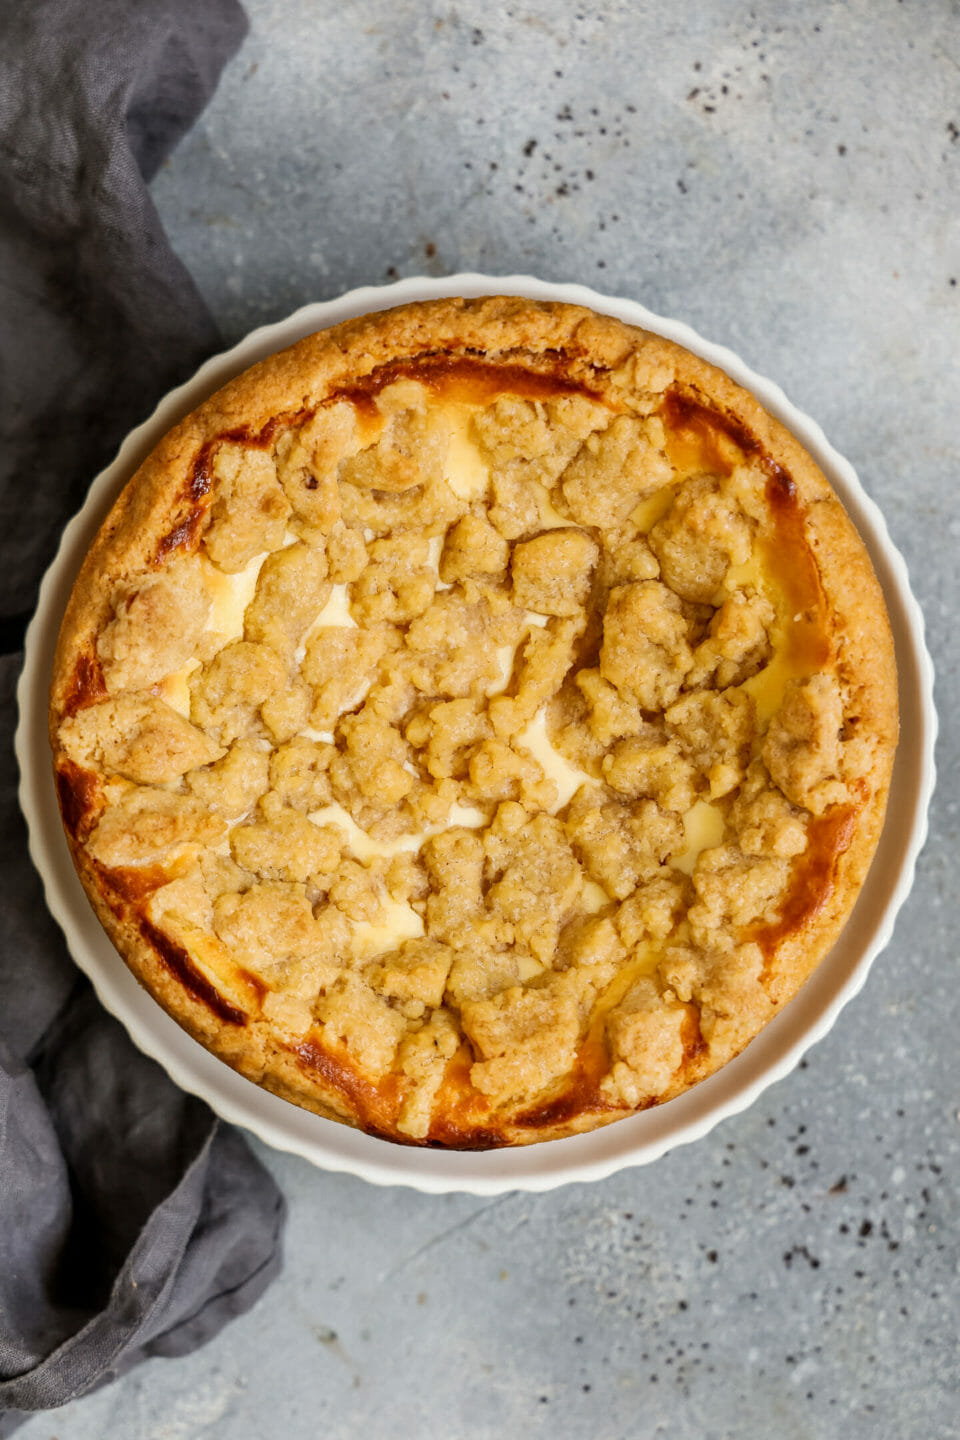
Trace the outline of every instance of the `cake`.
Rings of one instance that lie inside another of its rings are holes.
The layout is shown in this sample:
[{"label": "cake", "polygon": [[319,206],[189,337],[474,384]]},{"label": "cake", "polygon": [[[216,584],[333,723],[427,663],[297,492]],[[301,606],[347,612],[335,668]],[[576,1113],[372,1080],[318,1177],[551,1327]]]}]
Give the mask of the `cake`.
[{"label": "cake", "polygon": [[238,376],[167,434],[121,492],[89,551],[66,607],[53,671],[49,727],[62,820],[79,876],[105,931],[140,982],[195,1039],[245,1076],[297,1105],[392,1141],[464,1150],[523,1144],[587,1131],[677,1096],[736,1057],[824,961],[855,904],[880,834],[897,738],[897,676],[884,601],[863,543],[821,471],[798,441],[727,375],[672,342],[580,307],[493,296],[405,305],[316,333]]}]

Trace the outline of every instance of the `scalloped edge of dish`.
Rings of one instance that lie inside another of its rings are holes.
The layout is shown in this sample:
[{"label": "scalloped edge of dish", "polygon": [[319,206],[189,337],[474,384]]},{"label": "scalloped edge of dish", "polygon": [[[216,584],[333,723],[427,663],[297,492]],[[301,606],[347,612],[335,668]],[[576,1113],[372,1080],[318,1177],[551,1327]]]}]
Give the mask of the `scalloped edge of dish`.
[{"label": "scalloped edge of dish", "polygon": [[[178,1085],[275,1148],[291,1152],[326,1170],[348,1173],[380,1185],[402,1184],[429,1193],[465,1192],[490,1196],[512,1190],[542,1191],[564,1184],[605,1178],[618,1170],[651,1162],[678,1145],[690,1143],[753,1103],[766,1088],[788,1074],[864,985],[872,962],[891,938],[896,917],[912,886],[917,858],[926,839],[929,805],[935,782],[934,750],[937,732],[933,664],[925,643],[923,616],[910,588],[906,564],[891,539],[883,515],[863,488],[851,464],[832,448],[818,424],[791,404],[779,386],[755,373],[730,349],[706,341],[684,322],[656,315],[635,301],[602,295],[582,285],[546,282],[525,275],[488,276],[470,273],[441,278],[411,277],[387,286],[354,289],[337,298],[305,305],[283,320],[255,329],[231,349],[206,361],[192,378],[166,395],[149,418],[127,436],[111,464],[92,482],[85,504],[65,528],[58,552],[44,578],[25,644],[25,661],[18,687],[19,717],[15,741],[30,854],[42,880],[48,907],[64,933],[69,949],[108,1011],[122,1022],[136,1045],[160,1064]],[[857,905],[838,941],[802,990],[741,1054],[712,1077],[673,1101],[600,1130],[539,1145],[468,1154],[396,1146],[311,1114],[261,1089],[224,1065],[180,1029],[139,985],[101,928],[75,873],[60,823],[47,746],[47,689],[60,619],[79,564],[118,490],[168,429],[235,374],[309,333],[353,317],[426,298],[511,294],[588,306],[672,339],[717,366],[746,388],[808,448],[834,486],[867,546],[886,598],[896,645],[901,711],[901,734],[884,831]]]}]

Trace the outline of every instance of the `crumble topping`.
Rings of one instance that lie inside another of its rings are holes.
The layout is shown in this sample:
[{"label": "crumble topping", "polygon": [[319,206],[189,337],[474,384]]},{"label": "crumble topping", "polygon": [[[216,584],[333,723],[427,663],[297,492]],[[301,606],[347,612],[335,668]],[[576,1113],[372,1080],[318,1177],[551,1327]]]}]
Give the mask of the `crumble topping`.
[{"label": "crumble topping", "polygon": [[[797,602],[775,559],[778,521],[762,456],[742,447],[676,443],[659,373],[646,390],[614,385],[607,401],[584,394],[478,396],[419,382],[414,367],[361,404],[341,396],[267,438],[219,440],[211,458],[212,490],[197,548],[115,583],[96,645],[104,692],[61,722],[58,740],[67,759],[102,776],[102,804],[85,845],[102,868],[163,866],[142,912],[230,1002],[295,1045],[313,1034],[372,1087],[392,1086],[399,1134],[426,1138],[452,1066],[494,1107],[537,1103],[590,1073],[592,1104],[635,1109],[673,1092],[690,1053],[730,1055],[772,1014],[757,927],[777,925],[816,821],[853,800],[840,680],[790,641]],[[805,596],[804,624],[826,634],[822,595]]]}]

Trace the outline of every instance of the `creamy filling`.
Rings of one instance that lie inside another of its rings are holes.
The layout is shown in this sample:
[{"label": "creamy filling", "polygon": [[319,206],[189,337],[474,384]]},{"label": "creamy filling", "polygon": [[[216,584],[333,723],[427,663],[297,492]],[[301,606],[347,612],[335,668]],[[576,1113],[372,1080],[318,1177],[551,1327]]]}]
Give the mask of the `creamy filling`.
[{"label": "creamy filling", "polygon": [[211,611],[205,630],[231,639],[243,636],[245,610],[254,597],[261,567],[270,552],[265,551],[252,558],[241,571],[230,574],[223,573],[205,557],[201,557],[205,583],[211,598]]},{"label": "creamy filling", "polygon": [[590,878],[584,880],[580,898],[581,909],[588,914],[593,914],[597,912],[610,902],[609,897],[601,885]]},{"label": "creamy filling", "polygon": [[193,657],[179,669],[165,677],[156,688],[162,700],[187,720],[190,716],[190,700],[189,675],[200,668],[200,662]]},{"label": "creamy filling", "polygon": [[536,489],[541,528],[545,530],[556,528],[576,528],[575,522],[564,516],[554,507],[548,490],[540,484],[533,482],[530,487]]},{"label": "creamy filling", "polygon": [[528,610],[524,616],[523,622],[524,632],[516,642],[497,647],[496,654],[501,673],[499,677],[485,688],[486,697],[491,697],[502,693],[507,687],[512,676],[517,652],[524,641],[531,627],[541,628],[545,627],[549,617]]},{"label": "creamy filling", "polygon": [[605,1022],[610,1012],[623,1001],[637,981],[653,973],[662,959],[662,948],[652,942],[642,941],[637,946],[630,960],[624,964],[599,996],[591,1011],[588,1037],[596,1041],[602,1035]]},{"label": "creamy filling", "polygon": [[422,937],[425,932],[422,918],[406,903],[393,900],[388,897],[381,900],[382,917],[378,922],[353,921],[351,927],[351,949],[356,958],[364,960],[395,948],[405,940]]},{"label": "creamy filling", "polygon": [[350,599],[347,586],[344,582],[333,585],[326,603],[319,613],[301,637],[301,642],[295,651],[294,657],[297,664],[301,664],[306,653],[307,645],[320,629],[333,627],[340,628],[359,628],[350,611]]},{"label": "creamy filling", "polygon": [[486,687],[485,694],[490,697],[503,693],[510,681],[512,675],[518,644],[507,644],[496,648],[496,656],[500,671],[500,676]]},{"label": "creamy filling", "polygon": [[666,514],[673,502],[676,491],[675,483],[663,486],[646,499],[640,502],[630,514],[630,519],[642,533],[646,534]]},{"label": "creamy filling", "polygon": [[703,851],[716,847],[722,842],[725,822],[722,810],[704,801],[698,801],[683,816],[685,847],[683,851],[671,857],[669,863],[675,868],[689,875],[693,873],[697,860]]},{"label": "creamy filling", "polygon": [[403,853],[417,853],[427,838],[447,829],[460,826],[475,829],[485,825],[487,817],[478,808],[453,804],[444,823],[425,827],[421,830],[404,834],[389,840],[375,840],[354,821],[347,810],[336,801],[309,813],[308,818],[318,826],[332,825],[344,832],[344,842],[358,860],[364,861],[377,857],[390,857]]},{"label": "creamy filling", "polygon": [[321,742],[333,744],[335,740],[334,732],[317,730],[312,727],[305,727],[298,732],[298,738],[305,738],[317,742]]},{"label": "creamy filling", "polygon": [[[224,644],[243,636],[245,610],[254,597],[260,570],[269,552],[264,551],[256,556],[239,572],[228,574],[221,571],[204,556],[200,556],[204,581],[211,603],[204,633],[222,638]],[[190,716],[189,675],[200,667],[200,661],[193,657],[177,670],[164,677],[156,687],[161,698],[186,719]]]},{"label": "creamy filling", "polygon": [[471,415],[477,407],[462,405],[447,406],[447,417],[451,425],[451,436],[445,464],[445,479],[457,498],[470,501],[483,498],[486,494],[490,483],[489,467],[469,433]]},{"label": "creamy filling", "polygon": [[[294,658],[298,668],[305,657],[308,643],[313,639],[318,631],[324,628],[359,628],[349,609],[350,601],[347,584],[338,583],[333,585],[327,601],[319,613],[303,634],[300,643],[295,649]],[[357,704],[362,697],[362,693],[341,707],[341,712]]]},{"label": "creamy filling", "polygon": [[539,764],[547,777],[555,782],[558,798],[550,812],[554,814],[564,807],[583,784],[594,785],[598,782],[567,760],[552,744],[546,731],[546,712],[542,707],[534,718],[517,737],[517,742],[525,748]]},{"label": "creamy filling", "polygon": [[770,636],[772,655],[767,665],[739,688],[754,699],[758,726],[764,730],[781,706],[788,682],[793,679],[804,679],[808,673],[808,665],[791,640],[792,628],[803,623],[804,616],[791,613],[786,594],[762,565],[760,556],[755,552],[747,561],[728,570],[720,593],[715,598],[717,603],[738,590],[748,587],[766,595],[774,607],[775,617]]},{"label": "creamy filling", "polygon": [[782,704],[786,687],[790,680],[804,678],[806,671],[792,663],[791,657],[776,649],[767,667],[741,685],[741,689],[754,699],[758,724],[765,729]]}]

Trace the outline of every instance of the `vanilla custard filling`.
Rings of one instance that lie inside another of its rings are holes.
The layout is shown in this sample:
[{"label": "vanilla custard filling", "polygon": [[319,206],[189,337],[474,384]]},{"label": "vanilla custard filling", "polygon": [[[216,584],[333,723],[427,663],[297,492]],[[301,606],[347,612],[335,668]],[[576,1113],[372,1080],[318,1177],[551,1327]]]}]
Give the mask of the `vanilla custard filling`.
[{"label": "vanilla custard filling", "polygon": [[[445,538],[445,534],[431,536],[428,540],[428,567],[439,572],[439,565]],[[438,579],[436,588],[452,588]]]},{"label": "vanilla custard filling", "polygon": [[[210,599],[210,610],[205,628],[206,633],[222,637],[225,643],[243,636],[245,611],[254,597],[261,567],[270,552],[265,551],[253,557],[241,571],[230,574],[223,572],[203,555],[199,556],[203,571],[204,582]],[[190,717],[189,675],[200,667],[200,661],[193,657],[180,668],[164,677],[157,686],[160,697],[173,709],[186,718]]]},{"label": "vanilla custard filling", "polygon": [[201,556],[205,583],[211,599],[211,608],[206,628],[210,632],[225,636],[229,640],[243,635],[245,610],[254,597],[260,570],[270,551],[264,551],[253,557],[242,570],[229,574],[222,572],[204,556]]},{"label": "vanilla custard filling", "polygon": [[349,608],[350,602],[347,583],[338,583],[333,585],[329,598],[306,634],[305,639],[315,630],[326,627],[337,627],[358,628]]},{"label": "vanilla custard filling", "polygon": [[200,661],[191,657],[182,667],[166,676],[156,687],[161,699],[174,710],[186,719],[190,719],[190,700],[189,675],[200,668]]},{"label": "vanilla custard filling", "polygon": [[451,436],[445,464],[445,477],[451,489],[458,498],[469,501],[482,499],[486,495],[490,481],[489,467],[478,447],[470,437],[470,420],[478,406],[462,404],[445,406],[447,418],[451,426]]},{"label": "vanilla custard filling", "polygon": [[305,656],[308,643],[320,629],[331,627],[344,628],[359,628],[349,609],[350,601],[347,583],[337,583],[332,586],[331,592],[324,606],[314,620],[303,634],[294,656],[297,666],[301,664]]},{"label": "vanilla custard filling", "polygon": [[701,852],[720,845],[723,838],[725,822],[722,810],[706,801],[697,801],[682,817],[684,829],[685,849],[671,857],[669,863],[675,868],[691,876]]},{"label": "vanilla custard filling", "polygon": [[504,692],[511,679],[517,653],[531,627],[542,628],[546,626],[549,617],[532,611],[525,611],[523,622],[525,633],[514,643],[497,647],[496,654],[501,673],[499,677],[487,686],[484,692],[489,699]]},{"label": "vanilla custard filling", "polygon": [[476,807],[453,804],[445,821],[439,824],[425,827],[420,831],[409,832],[389,840],[376,840],[356,823],[345,808],[337,802],[332,802],[307,814],[311,822],[319,826],[331,825],[343,831],[344,841],[356,859],[364,861],[379,857],[392,857],[402,853],[416,853],[428,838],[450,828],[461,827],[476,829],[486,824],[487,816]]},{"label": "vanilla custard filling", "polygon": [[[490,482],[490,467],[470,433],[471,418],[482,406],[460,402],[448,404],[442,408],[451,427],[451,435],[445,465],[445,477],[451,489],[458,498],[470,501],[483,499],[488,493]],[[547,488],[535,481],[529,481],[530,488],[535,492],[542,529],[569,527],[575,523],[554,508]]]},{"label": "vanilla custard filling", "polygon": [[594,785],[599,783],[578,767],[570,763],[552,744],[547,734],[545,709],[541,708],[533,719],[517,737],[517,741],[530,753],[540,766],[547,778],[553,781],[557,789],[557,800],[548,813],[555,814],[564,807],[583,784]]},{"label": "vanilla custard filling", "polygon": [[395,948],[405,940],[420,938],[425,934],[423,920],[408,904],[385,897],[380,900],[382,919],[376,922],[353,921],[351,925],[351,950],[356,959],[365,960]]}]

